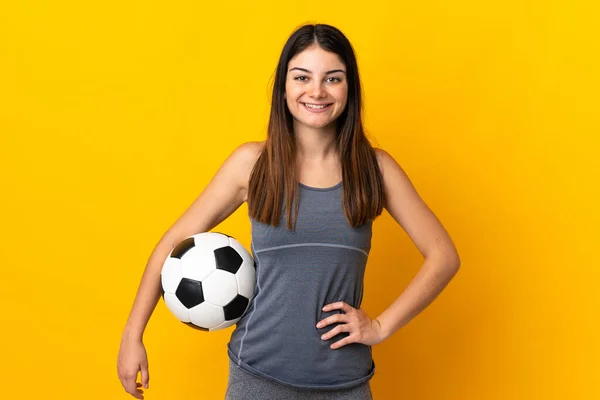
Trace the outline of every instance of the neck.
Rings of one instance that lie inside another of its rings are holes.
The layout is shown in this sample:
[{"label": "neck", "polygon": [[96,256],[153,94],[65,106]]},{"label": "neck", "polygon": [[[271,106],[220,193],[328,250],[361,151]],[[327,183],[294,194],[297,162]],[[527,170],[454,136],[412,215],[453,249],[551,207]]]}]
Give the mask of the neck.
[{"label": "neck", "polygon": [[337,156],[338,151],[336,143],[336,127],[335,123],[323,128],[312,128],[294,123],[294,133],[296,140],[297,156],[299,160],[312,161],[324,161]]}]

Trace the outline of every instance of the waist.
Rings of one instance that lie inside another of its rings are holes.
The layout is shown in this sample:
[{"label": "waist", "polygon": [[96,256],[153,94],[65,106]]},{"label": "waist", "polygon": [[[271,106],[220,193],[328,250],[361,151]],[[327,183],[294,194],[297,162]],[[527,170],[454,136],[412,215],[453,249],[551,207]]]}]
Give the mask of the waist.
[{"label": "waist", "polygon": [[249,375],[292,388],[300,390],[322,390],[327,391],[347,389],[358,386],[368,381],[375,374],[375,364],[371,356],[371,351],[369,347],[366,356],[349,359],[342,363],[329,363],[305,365],[302,361],[279,354],[271,352],[263,358],[240,356],[234,337],[228,345],[228,357],[232,363]]},{"label": "waist", "polygon": [[322,310],[323,305],[342,300],[358,309],[362,294],[362,286],[354,288],[350,285],[334,285],[328,289],[327,281],[322,285],[314,285],[309,282],[299,282],[294,288],[272,285],[261,286],[260,291],[256,294],[248,311],[238,322],[228,345],[231,358],[240,366],[257,375],[299,388],[334,388],[349,387],[372,374],[374,368],[371,347],[357,343],[352,343],[334,350],[328,346],[346,337],[348,333],[343,332],[327,340],[322,340],[320,336],[336,327],[339,323],[334,323],[322,328],[316,328],[317,322],[342,311],[336,310],[326,312]]}]

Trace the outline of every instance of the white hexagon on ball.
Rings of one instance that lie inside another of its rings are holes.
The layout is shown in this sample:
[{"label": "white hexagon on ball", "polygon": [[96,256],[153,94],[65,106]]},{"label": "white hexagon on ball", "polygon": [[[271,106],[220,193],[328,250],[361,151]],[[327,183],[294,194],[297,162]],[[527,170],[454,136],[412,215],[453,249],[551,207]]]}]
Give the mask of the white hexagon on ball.
[{"label": "white hexagon on ball", "polygon": [[236,321],[238,320],[232,320],[228,321],[225,321],[218,326],[215,327],[209,330],[213,331],[223,329],[233,325],[238,322]]},{"label": "white hexagon on ball", "polygon": [[249,299],[251,299],[253,296],[255,288],[256,275],[256,271],[254,266],[252,262],[245,261],[235,275],[238,285],[239,294]]},{"label": "white hexagon on ball", "polygon": [[223,323],[225,320],[223,308],[207,302],[205,301],[189,310],[190,321],[195,325],[200,327],[209,328],[207,329],[213,328]]},{"label": "white hexagon on ball", "polygon": [[223,234],[214,232],[204,232],[193,235],[194,239],[195,246],[207,248],[214,249],[220,248],[229,245],[229,237]]},{"label": "white hexagon on ball", "polygon": [[192,279],[197,281],[201,281],[211,274],[216,268],[215,259],[212,251],[207,251],[201,247],[193,247],[182,257],[181,264],[181,268],[183,277]]},{"label": "white hexagon on ball", "polygon": [[162,269],[161,274],[161,282],[164,292],[169,293],[175,293],[180,282],[183,277],[181,271],[182,267],[182,263],[180,259],[168,257],[165,262]]},{"label": "white hexagon on ball", "polygon": [[236,296],[238,292],[238,288],[237,281],[234,275],[227,271],[221,270],[214,270],[207,278],[202,281],[202,287],[205,301],[207,301],[215,305],[223,307],[233,300]]}]

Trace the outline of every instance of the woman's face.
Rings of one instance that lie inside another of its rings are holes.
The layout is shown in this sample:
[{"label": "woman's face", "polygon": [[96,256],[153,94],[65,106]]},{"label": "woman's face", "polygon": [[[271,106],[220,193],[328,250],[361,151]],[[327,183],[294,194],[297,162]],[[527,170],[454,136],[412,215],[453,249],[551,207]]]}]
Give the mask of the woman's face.
[{"label": "woman's face", "polygon": [[317,46],[313,45],[295,56],[289,61],[286,82],[286,90],[285,97],[288,108],[297,122],[313,128],[322,128],[334,122],[344,110],[347,102],[348,87],[346,77],[346,69],[337,54],[326,51]]}]

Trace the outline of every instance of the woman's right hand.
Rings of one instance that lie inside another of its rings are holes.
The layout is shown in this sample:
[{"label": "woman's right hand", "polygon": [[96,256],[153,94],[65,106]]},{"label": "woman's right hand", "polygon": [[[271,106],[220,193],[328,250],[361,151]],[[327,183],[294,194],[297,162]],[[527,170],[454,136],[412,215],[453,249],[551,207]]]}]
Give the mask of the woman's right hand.
[{"label": "woman's right hand", "polygon": [[[143,399],[143,393],[142,386],[147,389],[149,384],[148,361],[145,347],[141,339],[136,339],[122,338],[118,356],[117,369],[119,378],[126,392],[138,399]],[[139,372],[141,372],[141,383],[136,381]]]}]

